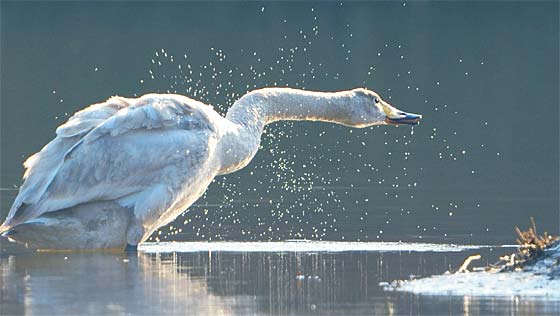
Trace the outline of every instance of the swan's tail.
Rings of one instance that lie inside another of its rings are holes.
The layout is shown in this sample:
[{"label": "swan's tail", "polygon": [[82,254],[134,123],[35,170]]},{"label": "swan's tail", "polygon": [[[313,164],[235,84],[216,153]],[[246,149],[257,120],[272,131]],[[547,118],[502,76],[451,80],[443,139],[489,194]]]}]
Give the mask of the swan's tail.
[{"label": "swan's tail", "polygon": [[24,223],[33,218],[33,209],[30,204],[21,203],[14,212],[14,206],[13,206],[4,222],[0,227],[0,235],[5,237],[10,234],[10,231],[20,224]]},{"label": "swan's tail", "polygon": [[9,235],[10,229],[13,227],[10,225],[5,224],[7,223],[2,223],[4,224],[0,225],[0,236],[7,237],[8,233]]}]

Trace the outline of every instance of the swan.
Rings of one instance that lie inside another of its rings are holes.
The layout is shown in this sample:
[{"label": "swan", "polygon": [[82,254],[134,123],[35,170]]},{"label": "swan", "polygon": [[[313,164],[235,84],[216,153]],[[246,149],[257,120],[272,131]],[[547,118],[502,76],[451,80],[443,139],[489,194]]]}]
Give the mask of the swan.
[{"label": "swan", "polygon": [[224,117],[202,102],[177,94],[149,94],[136,98],[115,96],[77,112],[56,130],[56,137],[39,151],[24,162],[25,171],[22,184],[5,221],[0,227],[0,235],[38,249],[123,249],[136,246],[147,239],[156,229],[171,222],[202,195],[214,177],[239,170],[248,164],[257,152],[264,126],[277,120],[302,120],[331,122],[358,128],[386,124],[418,124],[421,115],[403,112],[390,105],[375,92],[363,88],[334,92],[319,92],[286,88],[262,88],[245,94],[235,102]]}]

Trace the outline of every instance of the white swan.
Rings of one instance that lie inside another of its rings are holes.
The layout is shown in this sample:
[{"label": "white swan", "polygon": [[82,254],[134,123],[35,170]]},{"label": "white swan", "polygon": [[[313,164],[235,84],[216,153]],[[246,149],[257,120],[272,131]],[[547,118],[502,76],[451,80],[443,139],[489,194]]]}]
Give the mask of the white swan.
[{"label": "white swan", "polygon": [[40,151],[25,161],[24,181],[5,221],[0,227],[0,233],[16,241],[26,243],[35,248],[59,249],[114,248],[123,249],[127,244],[134,246],[148,238],[156,229],[172,221],[201,196],[215,176],[236,171],[247,165],[256,153],[264,126],[276,120],[312,120],[332,122],[354,127],[364,127],[383,124],[417,124],[421,116],[400,111],[381,99],[377,93],[364,89],[336,92],[315,92],[283,88],[266,88],[250,92],[234,103],[224,118],[207,105],[184,96],[171,94],[150,94],[137,98],[112,97],[105,102],[92,105],[76,113],[56,130],[57,136]]}]

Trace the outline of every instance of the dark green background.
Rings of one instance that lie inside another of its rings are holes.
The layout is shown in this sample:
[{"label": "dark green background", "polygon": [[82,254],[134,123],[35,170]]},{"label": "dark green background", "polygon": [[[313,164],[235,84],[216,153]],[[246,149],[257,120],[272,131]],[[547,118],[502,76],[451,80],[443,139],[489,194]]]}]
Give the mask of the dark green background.
[{"label": "dark green background", "polygon": [[[241,94],[255,87],[282,85],[318,90],[338,90],[364,86],[377,91],[399,108],[425,115],[412,136],[410,127],[383,127],[361,130],[319,123],[276,124],[268,128],[261,150],[247,169],[216,181],[202,200],[169,228],[163,228],[159,239],[250,239],[403,240],[478,243],[513,243],[513,226],[526,224],[530,215],[535,217],[540,229],[559,233],[559,139],[558,2],[545,2],[406,2],[312,3],[277,2],[271,3],[124,2],[114,3],[1,2],[1,208],[5,215],[17,192],[9,189],[21,183],[22,161],[54,137],[54,130],[74,111],[115,94],[130,96],[157,91],[195,95],[224,113],[233,99],[225,94]],[[224,61],[215,55],[219,49],[227,55]]]}]

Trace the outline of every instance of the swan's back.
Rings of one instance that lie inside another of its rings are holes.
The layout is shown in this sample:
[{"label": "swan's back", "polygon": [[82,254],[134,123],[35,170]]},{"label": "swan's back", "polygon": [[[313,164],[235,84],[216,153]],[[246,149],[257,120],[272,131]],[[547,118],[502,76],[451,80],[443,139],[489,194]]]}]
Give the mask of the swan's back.
[{"label": "swan's back", "polygon": [[54,179],[72,152],[83,146],[87,146],[102,138],[107,139],[139,130],[147,131],[151,130],[164,131],[178,129],[194,131],[213,131],[215,123],[212,116],[217,115],[210,106],[180,95],[168,95],[148,94],[136,99],[119,97],[113,97],[104,102],[92,105],[76,113],[64,124],[58,127],[56,131],[56,137],[39,152],[28,158],[24,163],[25,170],[24,181],[4,223],[0,228],[0,233],[9,229],[14,226],[45,213],[73,206],[84,202],[77,196],[67,196],[54,203],[38,206],[41,202],[49,197],[48,190]]}]

